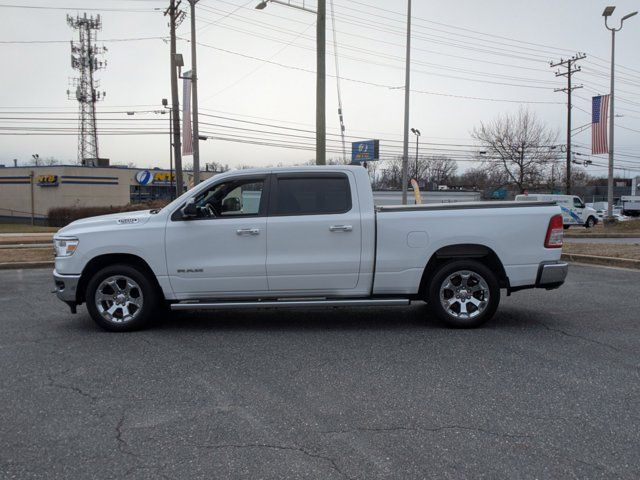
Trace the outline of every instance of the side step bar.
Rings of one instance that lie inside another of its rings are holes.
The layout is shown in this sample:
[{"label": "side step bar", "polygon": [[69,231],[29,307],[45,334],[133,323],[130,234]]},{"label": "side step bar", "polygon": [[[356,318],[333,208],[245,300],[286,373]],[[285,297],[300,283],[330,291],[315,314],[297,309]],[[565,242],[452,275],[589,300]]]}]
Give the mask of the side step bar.
[{"label": "side step bar", "polygon": [[402,298],[382,298],[378,299],[325,299],[303,300],[259,301],[210,302],[203,303],[187,301],[170,305],[172,310],[204,310],[227,309],[258,308],[288,308],[311,307],[356,307],[379,306],[406,306],[410,304],[410,300]]}]

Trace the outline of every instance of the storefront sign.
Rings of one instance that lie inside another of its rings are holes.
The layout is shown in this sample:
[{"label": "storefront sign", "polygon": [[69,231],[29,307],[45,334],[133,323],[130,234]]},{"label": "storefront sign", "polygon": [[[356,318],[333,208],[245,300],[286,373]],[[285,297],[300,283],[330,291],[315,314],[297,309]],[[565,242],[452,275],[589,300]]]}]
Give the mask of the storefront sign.
[{"label": "storefront sign", "polygon": [[136,173],[135,180],[141,185],[148,185],[152,180],[152,175],[150,171],[148,170],[144,170]]},{"label": "storefront sign", "polygon": [[59,182],[58,179],[58,175],[39,175],[37,178],[37,185],[43,187],[54,187],[58,186]]},{"label": "storefront sign", "polygon": [[137,183],[143,186],[150,185],[170,185],[172,178],[175,183],[175,175],[173,175],[168,172],[155,172],[153,173],[148,170],[138,171],[135,177]]}]

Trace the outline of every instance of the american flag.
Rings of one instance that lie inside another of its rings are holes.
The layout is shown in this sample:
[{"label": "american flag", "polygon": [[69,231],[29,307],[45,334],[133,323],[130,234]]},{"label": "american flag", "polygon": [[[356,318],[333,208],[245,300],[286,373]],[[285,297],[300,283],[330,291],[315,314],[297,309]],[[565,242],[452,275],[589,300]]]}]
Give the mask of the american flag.
[{"label": "american flag", "polygon": [[185,77],[190,77],[190,72],[185,72],[183,82],[183,124],[182,131],[183,135],[182,142],[183,147],[182,152],[183,155],[193,155],[193,144],[191,120],[191,79]]},{"label": "american flag", "polygon": [[593,96],[592,99],[592,154],[603,154],[608,153],[608,140],[607,135],[608,113],[609,95]]}]

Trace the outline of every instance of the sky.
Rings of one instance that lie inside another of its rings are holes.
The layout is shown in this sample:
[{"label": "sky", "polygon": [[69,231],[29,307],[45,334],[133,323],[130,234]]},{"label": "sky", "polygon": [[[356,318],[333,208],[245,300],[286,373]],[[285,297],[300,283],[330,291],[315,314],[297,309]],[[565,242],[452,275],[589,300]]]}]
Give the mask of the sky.
[{"label": "sky", "polygon": [[[421,130],[420,153],[448,155],[457,160],[461,171],[477,164],[469,160],[478,149],[470,135],[475,125],[526,106],[558,134],[558,145],[566,144],[566,94],[553,89],[567,86],[565,77],[557,77],[549,64],[582,52],[587,53],[572,81],[584,87],[574,91],[573,127],[589,125],[592,95],[608,93],[611,32],[605,29],[602,12],[607,3],[589,0],[503,0],[442,2],[414,0],[412,18],[410,126]],[[77,35],[66,23],[66,14],[101,14],[103,28],[98,34],[99,43],[106,46],[107,67],[95,75],[107,97],[98,104],[99,154],[118,164],[133,164],[140,167],[169,167],[168,115],[153,113],[170,94],[168,27],[163,12],[169,0],[9,0],[0,4],[0,50],[4,64],[0,94],[0,164],[12,165],[14,157],[23,164],[35,153],[67,163],[77,162],[77,103],[67,98],[70,79],[77,74],[71,69],[69,41]],[[200,143],[201,163],[215,162],[238,167],[301,163],[314,158],[315,132],[315,14],[276,4],[256,11],[257,0],[200,0],[196,8],[201,132],[213,138]],[[327,4],[327,104],[328,158],[341,158],[335,59],[336,49],[348,155],[351,140],[380,138],[381,155],[389,157],[401,154],[403,132],[406,1],[332,0],[335,14],[335,45],[330,0]],[[616,37],[616,160],[621,175],[640,175],[640,16],[628,20]],[[605,174],[606,156],[590,157],[590,128],[573,136],[574,149],[595,162],[587,170],[594,175]],[[189,16],[178,29],[178,52],[183,53],[187,71],[190,65]],[[613,21],[639,7],[637,1],[617,1]],[[65,135],[40,135],[55,127]],[[315,0],[308,0],[306,6],[316,8]]]}]

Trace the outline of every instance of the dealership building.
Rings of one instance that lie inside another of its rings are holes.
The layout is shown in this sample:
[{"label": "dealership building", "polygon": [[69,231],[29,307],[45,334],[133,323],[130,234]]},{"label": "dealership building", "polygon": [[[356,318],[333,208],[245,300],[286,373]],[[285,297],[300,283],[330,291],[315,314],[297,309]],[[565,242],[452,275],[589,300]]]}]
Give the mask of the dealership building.
[{"label": "dealership building", "polygon": [[[131,203],[138,203],[153,200],[169,200],[171,192],[171,176],[169,170],[116,167],[102,167],[68,166],[52,166],[6,167],[0,169],[0,221],[26,221],[34,218],[40,222],[45,221],[49,208],[62,207],[121,206]],[[185,187],[193,187],[193,172],[184,172]],[[215,172],[201,172],[201,180],[208,179]]]}]

